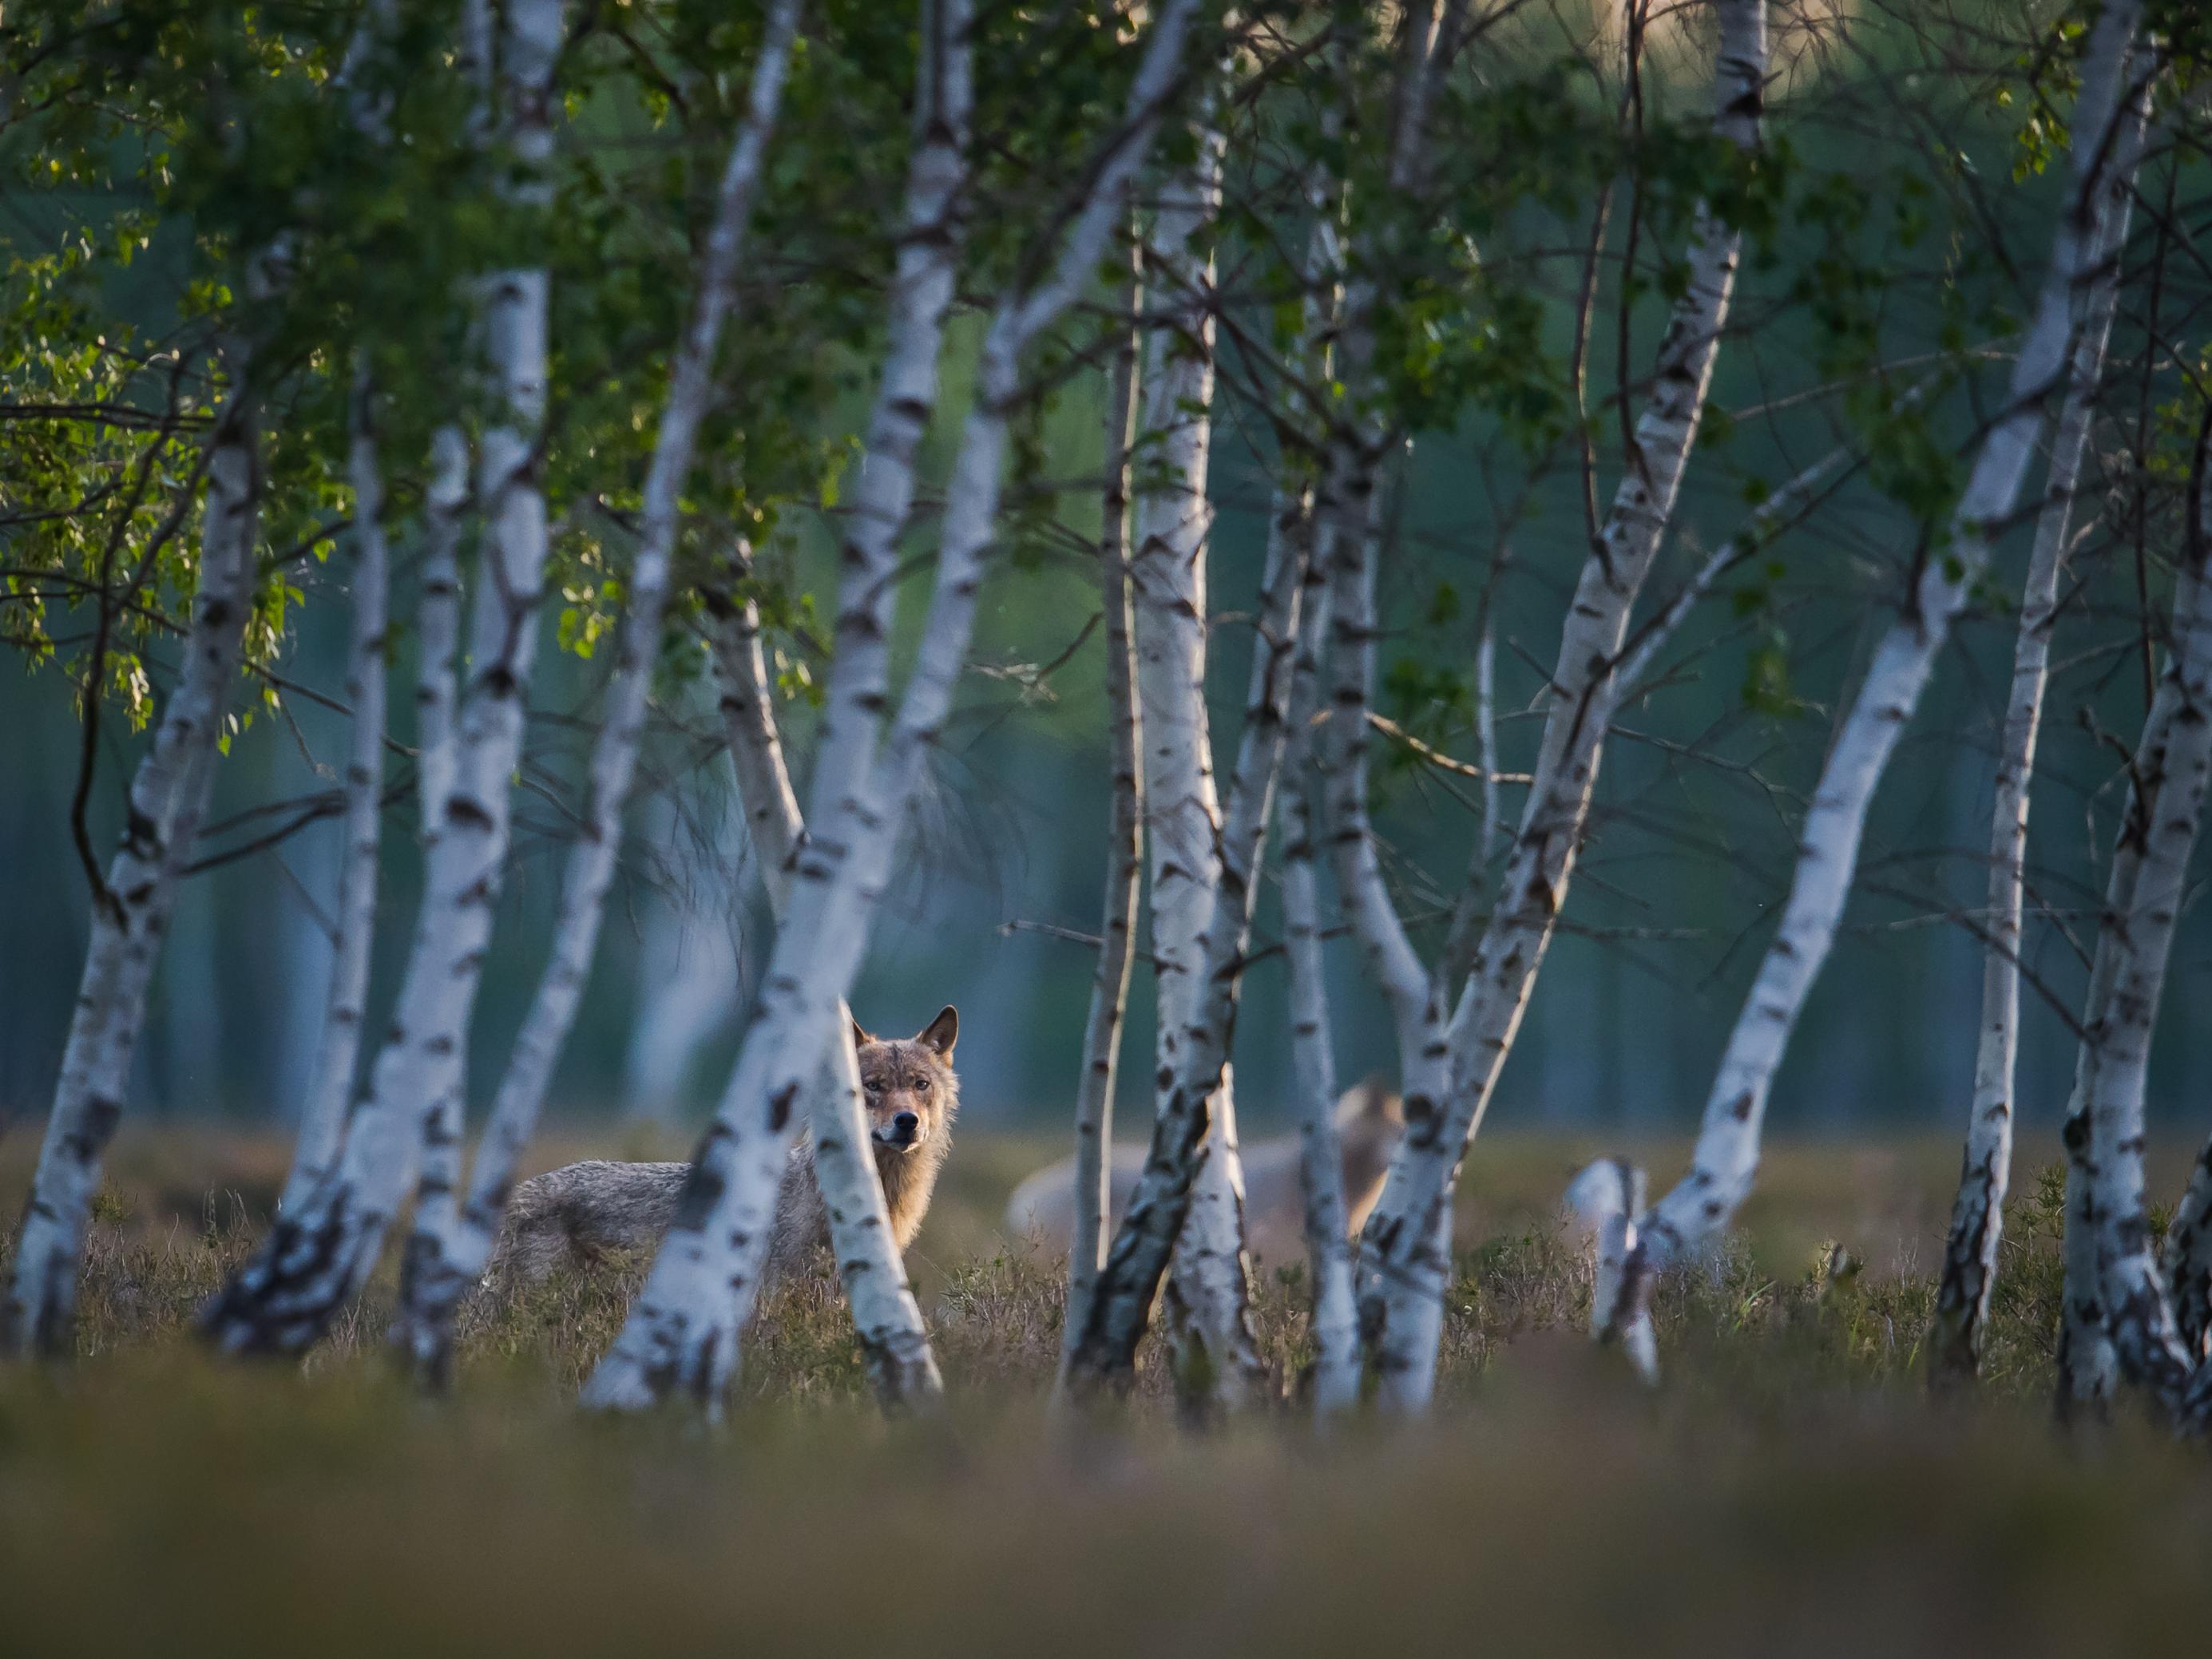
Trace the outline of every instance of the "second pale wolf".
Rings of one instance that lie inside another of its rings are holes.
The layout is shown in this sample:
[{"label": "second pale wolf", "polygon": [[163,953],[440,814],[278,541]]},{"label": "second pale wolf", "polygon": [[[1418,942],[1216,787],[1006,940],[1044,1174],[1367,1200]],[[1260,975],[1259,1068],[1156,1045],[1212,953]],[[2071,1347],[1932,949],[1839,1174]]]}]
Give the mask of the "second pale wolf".
[{"label": "second pale wolf", "polygon": [[[510,1289],[539,1283],[562,1267],[586,1267],[606,1256],[655,1248],[676,1214],[690,1163],[588,1160],[550,1171],[516,1188],[487,1278],[488,1284]],[[951,1061],[959,1022],[949,1006],[912,1040],[879,1040],[854,1025],[854,1033],[875,1158],[896,1245],[905,1250],[919,1230],[946,1154],[960,1091]],[[764,1278],[772,1281],[800,1269],[829,1237],[828,1214],[816,1182],[811,1137],[793,1147],[780,1190]]]},{"label": "second pale wolf", "polygon": [[[1279,1266],[1304,1257],[1304,1202],[1298,1140],[1293,1136],[1252,1141],[1242,1148],[1247,1246],[1254,1259]],[[1336,1119],[1350,1231],[1357,1233],[1377,1199],[1404,1121],[1399,1097],[1371,1079],[1346,1091],[1337,1107]],[[1064,1249],[1074,1226],[1074,1161],[1071,1157],[1024,1179],[1009,1200],[1005,1224],[1010,1237],[1036,1237]],[[1138,1182],[1146,1156],[1144,1147],[1123,1144],[1112,1148],[1110,1170],[1112,1217],[1117,1224]]]}]

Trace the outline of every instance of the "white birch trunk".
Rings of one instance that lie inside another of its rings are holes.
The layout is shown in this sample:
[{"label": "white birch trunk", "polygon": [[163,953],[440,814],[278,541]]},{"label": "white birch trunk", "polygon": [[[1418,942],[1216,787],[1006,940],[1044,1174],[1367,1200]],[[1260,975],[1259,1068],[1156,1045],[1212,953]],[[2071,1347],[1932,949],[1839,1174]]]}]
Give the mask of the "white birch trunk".
[{"label": "white birch trunk", "polygon": [[1080,1391],[1127,1388],[1163,1274],[1183,1231],[1199,1174],[1207,1158],[1210,1109],[1228,1066],[1266,821],[1282,746],[1307,554],[1305,515],[1296,502],[1274,520],[1253,668],[1251,692],[1220,832],[1218,874],[1194,978],[1199,1000],[1188,1012],[1174,1085],[1157,1115],[1147,1160],[1099,1276],[1082,1331],[1068,1358],[1070,1382]]},{"label": "white birch trunk", "polygon": [[[1181,1070],[1185,1031],[1198,1002],[1199,957],[1218,879],[1220,818],[1205,691],[1208,648],[1207,561],[1212,516],[1208,486],[1214,380],[1212,235],[1221,203],[1222,133],[1201,119],[1191,164],[1164,179],[1145,255],[1154,317],[1146,343],[1139,431],[1146,480],[1135,492],[1135,619],[1151,865],[1150,934],[1157,975],[1156,1111],[1165,1104]],[[1226,1083],[1209,1106],[1208,1155],[1200,1170],[1176,1253],[1166,1302],[1181,1378],[1199,1378],[1220,1407],[1235,1409],[1256,1379],[1259,1362],[1249,1336],[1249,1288],[1241,1234],[1241,1173],[1235,1153],[1233,1086]]]},{"label": "white birch trunk", "polygon": [[[602,1360],[583,1396],[594,1407],[635,1409],[686,1395],[711,1413],[720,1410],[757,1288],[787,1152],[799,1127],[796,1103],[821,1067],[830,1023],[858,967],[915,783],[940,731],[966,658],[983,568],[994,532],[1010,414],[1021,389],[1019,367],[1028,347],[1091,279],[1177,74],[1194,0],[1168,0],[1152,21],[1122,125],[1085,176],[1088,191],[1047,279],[1031,292],[1011,292],[1000,301],[982,342],[975,398],[946,495],[935,588],[914,670],[893,727],[861,790],[840,792],[842,766],[817,778],[810,838],[793,863],[788,921],[772,954],[760,1005],[717,1117],[702,1141],[673,1224],[614,1349]],[[859,673],[841,653],[832,678]],[[964,51],[965,30],[951,32]]]},{"label": "white birch trunk", "polygon": [[[2107,1010],[2119,959],[2118,942],[2101,924],[2085,997],[2084,1036],[2077,1049],[2075,1073],[2061,1137],[2068,1157],[2063,1238],[2064,1270],[2055,1404],[2061,1421],[2101,1413],[2118,1385],[2120,1364],[2108,1329],[2100,1273],[2087,1115]],[[2174,707],[2172,683],[2162,678],[2148,709],[2135,756],[2125,817],[2113,849],[2101,914],[2106,918],[2125,916],[2132,911],[2137,873],[2156,806],[2155,780],[2164,777]]]},{"label": "white birch trunk", "polygon": [[758,180],[781,97],[797,27],[800,0],[779,0],[770,10],[752,76],[747,108],[723,173],[688,326],[676,356],[644,493],[642,530],[630,571],[617,661],[590,763],[584,823],[565,870],[551,955],[514,1046],[471,1170],[465,1201],[455,1204],[452,1188],[434,1191],[427,1178],[407,1251],[395,1340],[410,1351],[419,1376],[430,1387],[443,1387],[450,1374],[454,1310],[485,1270],[516,1172],[582,997],[619,854],[623,820],[658,658],[683,490],[712,394],[715,352],[735,292]]},{"label": "white birch trunk", "polygon": [[351,715],[336,939],[325,1019],[301,1116],[293,1165],[279,1201],[280,1212],[295,1208],[328,1173],[337,1158],[357,1066],[374,936],[383,781],[389,574],[382,471],[376,443],[372,390],[365,372],[357,374],[352,402],[349,469],[355,495],[353,610],[347,684]]},{"label": "white birch trunk", "polygon": [[1280,795],[1283,921],[1288,967],[1292,1060],[1298,1107],[1305,1237],[1313,1287],[1310,1328],[1315,1352],[1311,1374],[1312,1401],[1316,1419],[1324,1424],[1357,1408],[1361,1365],[1341,1153],[1334,1116],[1337,1084],[1323,963],[1316,842],[1322,822],[1315,809],[1311,731],[1321,711],[1322,644],[1329,624],[1328,572],[1309,559],[1304,581],[1283,758]]},{"label": "white birch trunk", "polygon": [[[1107,705],[1112,773],[1100,950],[1087,1016],[1075,1118],[1074,1214],[1056,1398],[1066,1396],[1068,1360],[1092,1299],[1109,1241],[1110,1177],[1109,1158],[1122,1029],[1133,963],[1133,945],[1141,893],[1144,848],[1143,716],[1136,687],[1138,673],[1130,572],[1129,459],[1136,392],[1137,337],[1133,329],[1114,360],[1106,399],[1100,559],[1103,607],[1106,619]],[[1133,322],[1141,292],[1133,271],[1126,297]]]},{"label": "white birch trunk", "polygon": [[0,1315],[0,1354],[64,1356],[70,1341],[85,1231],[105,1149],[121,1118],[150,981],[173,906],[178,873],[204,813],[253,592],[259,485],[258,409],[245,347],[235,348],[232,389],[210,436],[195,600],[179,678],[131,781],[125,831],[93,909],[91,934],[63,1061]]},{"label": "white birch trunk", "polygon": [[[1792,1027],[1828,951],[1844,908],[1872,794],[1932,670],[1936,655],[1987,558],[1989,528],[2011,515],[2035,450],[2050,393],[2065,381],[2080,303],[2095,274],[2095,223],[2100,193],[2114,168],[2116,125],[2123,119],[2122,77],[2140,7],[2116,3],[2100,16],[2086,62],[2076,124],[2075,189],[2054,235],[2050,267],[2011,377],[2006,412],[1984,438],[1952,521],[1949,548],[1926,563],[1907,609],[1879,645],[1826,763],[1803,826],[1790,895],[1721,1060],[1689,1174],[1638,1222],[1640,1264],[1650,1273],[1693,1258],[1730,1218],[1747,1192],[1757,1164],[1765,1102]],[[1623,1309],[1621,1330],[1645,1317],[1640,1309]]]},{"label": "white birch trunk", "polygon": [[[841,998],[811,1109],[814,1173],[829,1216],[830,1241],[871,1380],[886,1411],[930,1410],[942,1399],[942,1382],[894,1234],[872,1154],[852,1034],[857,1024]],[[787,921],[789,885],[778,878],[805,838],[805,827],[785,761],[759,638],[757,613],[749,603],[730,610],[718,639],[724,708],[744,816],[752,827],[753,849],[779,928]]]},{"label": "white birch trunk", "polygon": [[2124,1374],[2144,1388],[2169,1418],[2201,1431],[2212,1408],[2212,1372],[2178,1324],[2152,1245],[2144,1173],[2145,1097],[2152,1038],[2174,933],[2186,895],[2188,868],[2212,775],[2212,408],[2208,408],[2198,438],[2185,548],[2177,588],[2172,642],[2161,683],[2167,731],[2158,772],[2143,779],[2147,811],[2122,832],[2140,836],[2141,848],[2130,903],[2104,917],[2100,951],[2113,963],[2108,997],[2085,1027],[2094,1049],[2086,1104],[2087,1147],[2079,1156],[2086,1176],[2106,1328]]},{"label": "white birch trunk", "polygon": [[[486,511],[483,576],[471,620],[471,657],[437,836],[426,846],[427,887],[392,1029],[372,1070],[368,1092],[350,1119],[337,1169],[292,1216],[281,1217],[261,1248],[207,1307],[202,1328],[224,1352],[301,1352],[317,1340],[369,1275],[420,1158],[419,1202],[432,1209],[454,1202],[467,1033],[506,860],[509,781],[519,763],[546,544],[546,516],[535,455],[545,392],[547,271],[521,266],[495,274],[486,285],[486,337],[501,417],[483,436],[478,494]],[[517,200],[544,202],[552,146],[553,76],[564,34],[561,0],[517,0],[507,9],[503,85],[510,148],[521,173]]]},{"label": "white birch trunk", "polygon": [[2130,169],[2118,170],[2099,203],[2094,258],[2098,270],[2075,348],[2070,379],[2051,447],[2044,508],[2039,517],[2023,592],[2009,696],[1995,778],[1983,995],[1972,1100],[1929,1340],[1930,1376],[1938,1382],[1971,1379],[1978,1373],[1989,1304],[1995,1279],[2012,1152],[2025,870],[2029,801],[2060,582],[2072,547],[2074,497],[2101,385],[2106,351],[2119,292],[2117,260],[2125,241],[2131,197]]},{"label": "white birch trunk", "polygon": [[1656,1339],[1649,1316],[1649,1280],[1653,1269],[1641,1245],[1638,1220],[1645,1208],[1646,1177],[1643,1170],[1622,1159],[1605,1158],[1588,1166],[1570,1187],[1565,1203],[1591,1237],[1594,1261],[1590,1328],[1595,1341],[1619,1341],[1640,1379],[1650,1385],[1658,1380]]},{"label": "white birch trunk", "polygon": [[[1620,660],[1634,604],[1664,538],[1698,430],[1733,291],[1741,238],[1701,207],[1686,283],[1658,351],[1652,394],[1638,420],[1633,452],[1565,618],[1530,794],[1495,902],[1449,1026],[1449,1080],[1442,1102],[1410,1082],[1405,1090],[1407,1130],[1363,1239],[1361,1317],[1384,1406],[1400,1411],[1424,1410],[1432,1392],[1443,1296],[1449,1279],[1449,1196],[1462,1158],[1485,1113],[1541,963],[1586,822],[1607,727],[1607,687]],[[1764,0],[1730,0],[1722,7],[1715,68],[1716,130],[1745,149],[1759,143],[1768,43]],[[1435,1043],[1433,1018],[1424,1019],[1422,1070]],[[1400,968],[1401,1020],[1413,980]],[[1362,904],[1354,915],[1372,915],[1378,905]],[[1346,731],[1347,749],[1364,740]],[[1339,855],[1357,854],[1364,837]]]}]

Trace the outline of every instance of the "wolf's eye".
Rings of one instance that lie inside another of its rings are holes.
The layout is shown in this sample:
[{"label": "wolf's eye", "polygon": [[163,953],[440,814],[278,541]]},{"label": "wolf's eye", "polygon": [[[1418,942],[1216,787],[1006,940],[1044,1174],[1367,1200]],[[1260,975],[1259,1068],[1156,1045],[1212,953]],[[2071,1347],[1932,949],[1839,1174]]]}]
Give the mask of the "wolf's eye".
[{"label": "wolf's eye", "polygon": [[926,1076],[915,1079],[912,1085],[915,1093],[927,1093],[930,1088],[930,1081]]}]

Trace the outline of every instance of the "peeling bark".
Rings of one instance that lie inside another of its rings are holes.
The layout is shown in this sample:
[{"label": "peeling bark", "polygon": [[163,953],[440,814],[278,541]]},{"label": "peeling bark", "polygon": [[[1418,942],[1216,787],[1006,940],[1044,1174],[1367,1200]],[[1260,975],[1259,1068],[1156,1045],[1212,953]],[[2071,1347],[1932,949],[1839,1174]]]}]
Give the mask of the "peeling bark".
[{"label": "peeling bark", "polygon": [[[969,647],[984,562],[994,532],[1008,428],[1028,349],[1092,279],[1178,71],[1194,0],[1170,0],[1155,14],[1121,125],[1082,174],[1086,191],[1042,282],[1002,295],[985,333],[977,367],[975,395],[946,494],[935,589],[903,701],[860,789],[845,787],[860,769],[844,764],[817,770],[807,841],[793,865],[789,922],[780,931],[755,1018],[717,1117],[702,1141],[679,1211],[620,1337],[584,1391],[588,1406],[635,1410],[680,1396],[718,1413],[738,1359],[740,1335],[757,1292],[781,1174],[799,1127],[797,1103],[820,1066],[830,1020],[858,968],[915,786],[945,721]],[[868,653],[849,659],[841,647],[830,696],[833,708],[868,676]],[[872,743],[880,714],[849,739]],[[966,28],[945,31],[965,54]]]},{"label": "peeling bark", "polygon": [[106,874],[106,896],[94,905],[90,938],[60,1073],[0,1314],[0,1355],[63,1357],[70,1347],[86,1227],[105,1149],[121,1118],[150,980],[173,907],[178,876],[204,810],[252,598],[260,482],[257,404],[246,348],[234,348],[233,386],[210,439],[196,592],[180,676],[132,778],[124,836]]}]

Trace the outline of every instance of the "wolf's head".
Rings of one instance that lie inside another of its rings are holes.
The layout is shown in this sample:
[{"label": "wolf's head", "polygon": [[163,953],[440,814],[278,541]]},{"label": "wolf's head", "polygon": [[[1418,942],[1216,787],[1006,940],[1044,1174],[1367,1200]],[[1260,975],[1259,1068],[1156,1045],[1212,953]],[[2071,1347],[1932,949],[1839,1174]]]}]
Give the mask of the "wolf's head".
[{"label": "wolf's head", "polygon": [[927,1147],[940,1153],[958,1103],[958,1084],[951,1062],[959,1025],[956,1009],[948,1006],[912,1040],[883,1040],[866,1032],[855,1023],[853,1032],[872,1138],[879,1164],[887,1164]]}]

